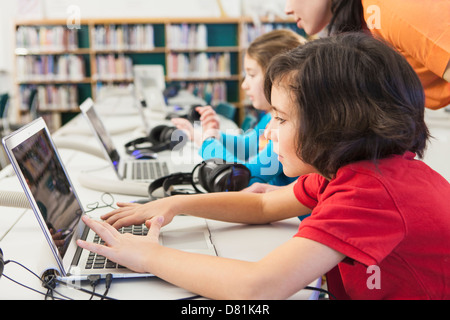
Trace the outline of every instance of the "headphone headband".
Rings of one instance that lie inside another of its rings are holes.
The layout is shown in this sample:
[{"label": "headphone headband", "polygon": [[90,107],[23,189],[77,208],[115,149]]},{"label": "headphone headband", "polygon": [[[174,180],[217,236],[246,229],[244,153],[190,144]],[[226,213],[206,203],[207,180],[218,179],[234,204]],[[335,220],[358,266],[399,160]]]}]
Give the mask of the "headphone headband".
[{"label": "headphone headband", "polygon": [[162,177],[155,180],[149,185],[148,191],[150,198],[154,200],[154,199],[158,198],[153,194],[157,189],[163,188],[164,197],[173,195],[178,194],[192,194],[196,192],[189,192],[185,191],[181,192],[171,190],[174,185],[181,185],[192,184],[192,173],[185,173],[179,172],[177,173],[171,174],[167,176]]},{"label": "headphone headband", "polygon": [[[160,125],[153,128],[150,133],[149,136],[145,137],[138,138],[128,142],[124,145],[126,153],[131,155],[137,151],[160,152],[166,150],[171,150],[180,143],[182,147],[188,141],[187,137],[183,131],[178,129],[173,126]],[[171,135],[176,131],[179,135],[177,140],[173,140]]]}]

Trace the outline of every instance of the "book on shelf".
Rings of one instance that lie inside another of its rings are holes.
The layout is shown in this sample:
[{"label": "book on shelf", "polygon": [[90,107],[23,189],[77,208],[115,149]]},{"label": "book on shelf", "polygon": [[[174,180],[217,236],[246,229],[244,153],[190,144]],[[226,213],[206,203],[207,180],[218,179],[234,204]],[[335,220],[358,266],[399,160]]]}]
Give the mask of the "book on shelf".
[{"label": "book on shelf", "polygon": [[94,50],[152,50],[155,48],[154,39],[154,32],[153,25],[149,24],[129,25],[125,24],[123,25],[98,25],[93,28],[91,32],[92,44]]},{"label": "book on shelf", "polygon": [[85,63],[82,57],[80,56],[69,54],[63,55],[44,55],[18,56],[16,57],[17,61],[16,68],[17,79],[19,82],[36,81],[79,81],[84,79],[86,74],[85,71]]},{"label": "book on shelf", "polygon": [[168,58],[168,76],[174,78],[219,78],[231,76],[230,57],[230,53],[205,53],[200,53],[192,54],[180,53],[171,53]]},{"label": "book on shelf", "polygon": [[23,111],[29,111],[29,100],[32,90],[37,90],[38,108],[37,110],[42,112],[54,110],[63,111],[72,111],[78,109],[78,89],[76,85],[62,85],[58,86],[52,85],[36,85],[24,86],[26,85],[20,87],[20,95],[21,99],[20,104],[20,109]]},{"label": "book on shelf", "polygon": [[133,64],[131,58],[123,54],[118,54],[117,57],[113,54],[106,55],[96,55],[96,70],[94,74],[94,79],[97,81],[120,80],[124,80],[128,81],[133,79]]},{"label": "book on shelf", "polygon": [[207,29],[205,24],[191,24],[193,25],[185,24],[181,24],[179,25],[169,25],[167,29],[167,47],[170,49],[178,49],[180,50],[185,49],[190,50],[188,49],[204,50],[208,48],[207,41],[208,34]]},{"label": "book on shelf", "polygon": [[225,81],[218,81],[216,82],[196,82],[182,83],[181,87],[196,96],[201,98],[207,102],[207,104],[213,105],[217,105],[221,102],[227,102],[227,87]]},{"label": "book on shelf", "polygon": [[63,52],[78,49],[78,34],[76,29],[69,29],[63,26],[53,26],[49,27],[45,26],[19,26],[16,30],[16,48],[26,49],[32,51],[38,51]]},{"label": "book on shelf", "polygon": [[247,48],[257,37],[274,30],[282,29],[291,28],[295,30],[295,24],[293,25],[289,23],[263,23],[259,25],[251,24],[244,24],[242,28],[241,37],[240,44],[241,42],[242,47]]}]

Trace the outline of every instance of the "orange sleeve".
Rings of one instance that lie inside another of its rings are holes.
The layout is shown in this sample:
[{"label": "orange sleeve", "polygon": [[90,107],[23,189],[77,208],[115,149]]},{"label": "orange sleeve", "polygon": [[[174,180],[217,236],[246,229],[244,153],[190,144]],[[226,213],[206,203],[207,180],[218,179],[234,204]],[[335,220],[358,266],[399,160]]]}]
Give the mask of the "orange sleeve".
[{"label": "orange sleeve", "polygon": [[444,107],[450,103],[450,84],[442,78],[450,59],[450,1],[446,0],[362,0],[364,11],[364,16],[370,30],[374,36],[379,37],[390,43],[407,59],[418,75],[424,88],[426,97],[426,107],[433,109]]}]

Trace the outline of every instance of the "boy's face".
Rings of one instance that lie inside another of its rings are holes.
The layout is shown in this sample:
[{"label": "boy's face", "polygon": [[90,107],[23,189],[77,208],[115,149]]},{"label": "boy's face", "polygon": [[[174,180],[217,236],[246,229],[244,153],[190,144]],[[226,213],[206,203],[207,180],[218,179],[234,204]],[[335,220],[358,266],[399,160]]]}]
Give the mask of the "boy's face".
[{"label": "boy's face", "polygon": [[274,152],[278,154],[278,157],[283,166],[283,172],[290,177],[295,177],[309,173],[316,172],[318,171],[312,166],[303,162],[298,156],[296,151],[297,151],[296,139],[299,129],[298,130],[299,121],[297,118],[296,108],[294,100],[290,97],[289,93],[285,88],[273,85],[271,98],[272,102],[272,119],[266,129],[266,138],[272,140],[273,144]]}]

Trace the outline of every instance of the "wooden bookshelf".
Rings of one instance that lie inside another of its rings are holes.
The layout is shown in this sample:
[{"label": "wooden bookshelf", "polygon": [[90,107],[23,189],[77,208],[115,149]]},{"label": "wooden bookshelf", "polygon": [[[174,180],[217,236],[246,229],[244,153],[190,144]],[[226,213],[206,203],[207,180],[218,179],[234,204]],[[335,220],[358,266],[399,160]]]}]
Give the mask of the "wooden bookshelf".
[{"label": "wooden bookshelf", "polygon": [[[240,123],[245,115],[245,95],[240,86],[244,76],[242,62],[247,44],[250,40],[244,40],[244,32],[254,23],[248,18],[153,18],[151,19],[97,19],[81,20],[79,29],[68,31],[65,20],[43,20],[17,21],[15,25],[16,35],[16,73],[15,80],[18,99],[16,108],[20,116],[26,116],[28,112],[26,100],[28,91],[35,87],[52,86],[53,91],[62,86],[75,86],[77,93],[77,106],[89,96],[95,100],[97,87],[110,84],[130,84],[134,80],[130,72],[106,77],[100,74],[100,64],[105,63],[102,59],[115,64],[118,69],[128,69],[129,65],[144,64],[160,64],[164,66],[166,83],[182,85],[186,84],[221,83],[226,90],[225,100],[238,108],[236,122]],[[170,59],[186,56],[190,64],[196,59],[200,61],[207,59],[225,62],[225,70],[209,74],[186,74],[178,75],[169,72]],[[52,64],[55,63],[64,66],[65,58],[78,60],[84,68],[80,74],[70,75],[71,69],[67,78],[44,74],[36,79],[26,73],[30,70],[46,70],[50,72],[62,72]],[[170,33],[172,27],[188,32],[195,30],[205,32],[205,39],[200,39],[201,47],[189,46],[179,47],[170,45],[174,35]],[[59,108],[54,105],[45,112],[62,116],[62,124],[79,112],[77,107]],[[65,43],[51,43],[46,46],[36,45],[28,45],[27,35],[34,41],[46,42],[42,38],[55,37],[55,42],[66,41],[68,37],[77,42],[69,44],[69,48]],[[106,46],[98,45],[104,30],[110,35],[115,32],[116,39],[122,39],[121,46],[114,46],[114,42]],[[142,32],[147,29],[146,37],[152,38],[153,44],[145,43],[145,47],[139,47],[130,40],[137,33]],[[266,25],[286,27],[296,29],[293,21],[278,20],[274,22],[262,21]],[[77,79],[70,79],[73,75]]]}]

